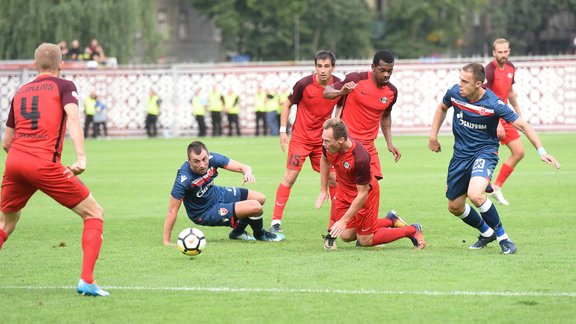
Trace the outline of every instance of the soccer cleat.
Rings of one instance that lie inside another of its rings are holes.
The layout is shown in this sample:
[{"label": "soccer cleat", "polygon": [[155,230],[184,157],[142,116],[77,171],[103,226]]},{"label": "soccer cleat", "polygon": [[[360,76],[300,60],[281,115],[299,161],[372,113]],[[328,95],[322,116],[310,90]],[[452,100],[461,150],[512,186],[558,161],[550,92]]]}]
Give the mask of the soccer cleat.
[{"label": "soccer cleat", "polygon": [[496,240],[496,233],[494,233],[489,237],[485,237],[481,235],[478,236],[478,241],[469,247],[469,249],[481,249],[485,247],[488,244]]},{"label": "soccer cleat", "polygon": [[516,246],[515,245],[511,240],[507,239],[500,241],[499,243],[501,247],[503,255],[504,254],[514,254],[517,250]]},{"label": "soccer cleat", "polygon": [[262,235],[256,237],[256,240],[263,241],[275,241],[273,242],[283,241],[284,239],[284,235],[280,233],[273,233],[262,229]]},{"label": "soccer cleat", "polygon": [[501,189],[494,189],[494,190],[491,194],[490,192],[490,196],[494,198],[496,201],[505,206],[508,206],[509,204],[509,203],[504,197],[502,193]]},{"label": "soccer cleat", "polygon": [[423,232],[423,228],[422,225],[415,223],[415,224],[410,225],[415,227],[416,228],[416,232],[412,238],[412,241],[415,246],[418,250],[421,250],[425,248],[426,244],[424,240]]},{"label": "soccer cleat", "polygon": [[409,225],[399,216],[398,212],[394,210],[391,210],[387,212],[386,218],[390,219],[393,223],[393,227],[395,228],[399,228],[404,227]]},{"label": "soccer cleat", "polygon": [[273,233],[282,233],[283,231],[282,227],[280,223],[276,223],[271,226],[269,231]]},{"label": "soccer cleat", "polygon": [[245,231],[242,234],[238,235],[231,231],[229,234],[229,238],[233,240],[240,240],[251,241],[255,241],[256,239]]},{"label": "soccer cleat", "polygon": [[336,250],[337,248],[336,242],[337,238],[332,237],[330,234],[326,234],[328,235],[323,236],[324,244],[324,249],[327,250]]},{"label": "soccer cleat", "polygon": [[102,290],[101,288],[97,286],[95,282],[91,284],[87,284],[83,279],[80,279],[78,284],[77,289],[78,294],[85,296],[95,296],[93,297],[102,296],[109,296],[110,294],[106,291]]}]

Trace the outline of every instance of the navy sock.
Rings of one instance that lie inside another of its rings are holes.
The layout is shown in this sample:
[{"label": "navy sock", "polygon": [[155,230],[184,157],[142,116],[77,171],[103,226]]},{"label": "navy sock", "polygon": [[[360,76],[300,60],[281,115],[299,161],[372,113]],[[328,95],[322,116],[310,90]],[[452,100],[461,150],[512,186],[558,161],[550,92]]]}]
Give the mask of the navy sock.
[{"label": "navy sock", "polygon": [[263,221],[263,217],[258,217],[257,219],[251,218],[250,217],[246,219],[248,223],[252,229],[255,237],[259,237],[263,235],[264,228]]},{"label": "navy sock", "polygon": [[471,208],[468,204],[467,206],[466,204],[464,213],[458,216],[464,222],[470,226],[475,228],[477,229],[482,233],[484,233],[489,230],[489,227],[479,214],[478,214],[474,208]]},{"label": "navy sock", "polygon": [[503,227],[498,213],[494,205],[490,199],[486,199],[486,200],[479,208],[482,216],[485,220],[488,225],[495,230],[498,237],[502,237],[506,235],[506,233]]},{"label": "navy sock", "polygon": [[244,219],[240,219],[237,221],[237,225],[233,228],[232,233],[236,235],[240,235],[244,233],[246,228],[249,224],[249,222]]}]

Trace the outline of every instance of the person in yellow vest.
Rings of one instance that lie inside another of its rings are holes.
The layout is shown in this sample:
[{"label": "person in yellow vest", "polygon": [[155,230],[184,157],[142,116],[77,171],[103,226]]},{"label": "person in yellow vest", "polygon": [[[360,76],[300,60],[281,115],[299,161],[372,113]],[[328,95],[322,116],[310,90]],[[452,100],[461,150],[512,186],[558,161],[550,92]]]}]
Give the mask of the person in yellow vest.
[{"label": "person in yellow vest", "polygon": [[263,89],[259,89],[257,93],[255,94],[254,99],[254,106],[256,118],[255,119],[255,136],[260,136],[260,123],[262,126],[263,131],[262,134],[265,137],[267,132],[266,117],[266,91]]},{"label": "person in yellow vest", "polygon": [[277,113],[279,105],[279,97],[274,91],[269,91],[267,95],[266,106],[266,122],[272,136],[279,136],[279,125],[277,119]]},{"label": "person in yellow vest", "polygon": [[192,107],[193,111],[192,112],[195,117],[198,127],[198,137],[206,137],[206,129],[207,129],[205,121],[205,113],[206,115],[208,101],[205,97],[201,95],[201,90],[197,90],[194,97],[191,99]]},{"label": "person in yellow vest", "polygon": [[228,94],[224,98],[225,105],[224,109],[227,115],[228,125],[228,136],[233,136],[233,125],[235,126],[236,136],[240,136],[239,118],[240,108],[240,103],[239,96],[231,89],[229,89]]},{"label": "person in yellow vest", "polygon": [[222,114],[224,107],[224,99],[219,90],[214,86],[212,91],[209,95],[208,102],[208,107],[211,114],[212,126],[212,136],[223,136],[222,129]]},{"label": "person in yellow vest", "polygon": [[96,125],[94,122],[94,117],[96,110],[97,97],[96,93],[92,90],[89,97],[85,99],[84,104],[85,121],[84,122],[84,138],[88,138],[89,130],[91,124],[93,128],[93,132],[92,137],[96,137],[97,132]]},{"label": "person in yellow vest", "polygon": [[148,137],[157,137],[157,123],[158,117],[160,110],[161,101],[154,89],[150,89],[149,94],[147,106],[147,114],[145,124],[145,126]]}]

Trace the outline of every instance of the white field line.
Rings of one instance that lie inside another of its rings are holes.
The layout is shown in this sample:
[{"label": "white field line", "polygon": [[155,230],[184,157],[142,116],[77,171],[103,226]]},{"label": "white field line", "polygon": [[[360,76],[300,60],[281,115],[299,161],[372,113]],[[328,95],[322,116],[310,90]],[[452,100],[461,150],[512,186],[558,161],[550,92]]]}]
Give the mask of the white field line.
[{"label": "white field line", "polygon": [[[502,291],[432,291],[428,290],[420,291],[371,290],[321,289],[303,289],[281,288],[242,288],[220,287],[149,287],[127,286],[100,286],[103,288],[111,291],[118,290],[141,291],[194,291],[218,293],[267,293],[290,294],[325,294],[348,295],[399,295],[434,296],[474,296],[523,297],[576,297],[576,292],[536,292],[526,291],[522,292]],[[0,289],[41,290],[58,289],[74,289],[76,286],[0,286]]]}]

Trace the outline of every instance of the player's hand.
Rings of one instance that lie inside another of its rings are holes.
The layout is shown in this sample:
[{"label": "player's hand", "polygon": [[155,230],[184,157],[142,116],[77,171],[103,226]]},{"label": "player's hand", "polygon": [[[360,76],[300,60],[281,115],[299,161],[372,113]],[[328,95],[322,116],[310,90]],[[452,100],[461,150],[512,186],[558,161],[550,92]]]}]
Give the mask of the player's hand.
[{"label": "player's hand", "polygon": [[330,231],[330,236],[335,238],[339,236],[343,233],[346,228],[346,223],[341,219],[336,222],[333,225]]},{"label": "player's hand", "polygon": [[389,145],[388,148],[388,150],[392,153],[394,157],[394,161],[397,162],[400,160],[401,156],[401,154],[399,150],[393,145]]},{"label": "player's hand", "polygon": [[560,169],[560,164],[553,156],[548,154],[545,154],[541,156],[540,159],[550,165],[551,165],[557,169]]},{"label": "player's hand", "polygon": [[80,174],[84,172],[86,168],[86,164],[85,161],[76,161],[75,163],[70,166],[66,166],[66,168],[63,173],[69,178],[73,177]]},{"label": "player's hand", "polygon": [[256,180],[254,176],[251,172],[245,172],[244,175],[242,185],[243,186],[247,183],[255,183],[256,181]]},{"label": "player's hand", "polygon": [[288,137],[286,133],[281,133],[279,134],[280,140],[280,145],[283,153],[284,151],[285,153],[285,149],[288,142]]},{"label": "player's hand", "polygon": [[504,127],[499,123],[497,127],[497,137],[501,140],[505,139],[506,135]]},{"label": "player's hand", "polygon": [[315,206],[316,209],[320,209],[325,201],[328,201],[329,197],[329,196],[326,191],[321,191],[316,201]]},{"label": "player's hand", "polygon": [[429,142],[428,146],[431,151],[436,152],[441,152],[441,146],[438,140],[436,139],[430,139]]},{"label": "player's hand", "polygon": [[347,82],[349,83],[344,84],[340,91],[340,95],[346,95],[353,91],[354,90],[356,86],[356,83],[353,81]]}]

